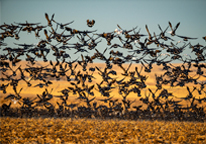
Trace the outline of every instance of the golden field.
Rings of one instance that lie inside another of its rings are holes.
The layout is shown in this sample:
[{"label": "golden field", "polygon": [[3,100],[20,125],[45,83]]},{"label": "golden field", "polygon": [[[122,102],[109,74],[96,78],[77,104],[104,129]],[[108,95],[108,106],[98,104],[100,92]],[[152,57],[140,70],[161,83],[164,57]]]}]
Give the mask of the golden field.
[{"label": "golden field", "polygon": [[188,143],[192,144],[201,143],[206,143],[206,124],[204,123],[193,122],[155,121],[137,121],[119,120],[113,119],[109,120],[89,119],[52,118],[32,118],[28,119],[20,118],[1,118],[1,123],[0,130],[1,138],[0,143],[25,143],[29,144],[46,143],[107,143]]}]

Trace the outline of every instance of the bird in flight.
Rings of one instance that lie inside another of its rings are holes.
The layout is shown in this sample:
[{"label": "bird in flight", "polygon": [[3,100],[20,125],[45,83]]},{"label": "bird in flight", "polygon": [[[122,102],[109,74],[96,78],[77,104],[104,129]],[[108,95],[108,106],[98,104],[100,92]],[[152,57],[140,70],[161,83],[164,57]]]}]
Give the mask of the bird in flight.
[{"label": "bird in flight", "polygon": [[93,27],[95,23],[95,20],[91,20],[87,19],[87,26],[89,27]]}]

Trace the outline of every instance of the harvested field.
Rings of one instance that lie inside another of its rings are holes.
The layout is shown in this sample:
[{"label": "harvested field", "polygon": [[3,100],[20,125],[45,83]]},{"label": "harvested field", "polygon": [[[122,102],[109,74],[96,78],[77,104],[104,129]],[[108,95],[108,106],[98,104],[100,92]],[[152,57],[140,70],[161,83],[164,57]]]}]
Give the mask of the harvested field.
[{"label": "harvested field", "polygon": [[147,120],[139,121],[133,121],[112,119],[108,120],[92,119],[79,119],[61,118],[63,119],[55,118],[32,118],[28,119],[22,118],[1,118],[1,124],[0,129],[1,138],[0,143],[192,143],[206,143],[206,124],[204,123],[193,122],[157,121],[151,121]]}]

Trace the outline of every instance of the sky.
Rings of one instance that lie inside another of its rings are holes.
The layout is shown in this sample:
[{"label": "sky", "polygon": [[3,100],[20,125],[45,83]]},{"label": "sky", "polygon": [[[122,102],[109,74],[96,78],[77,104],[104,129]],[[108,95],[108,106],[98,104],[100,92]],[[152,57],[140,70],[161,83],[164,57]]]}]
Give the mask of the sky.
[{"label": "sky", "polygon": [[[27,21],[30,23],[41,23],[41,25],[47,25],[47,22],[45,18],[45,12],[51,17],[52,14],[56,14],[54,18],[57,22],[64,23],[70,22],[74,20],[70,27],[80,30],[97,30],[96,33],[111,32],[116,29],[118,24],[124,29],[129,30],[137,26],[138,26],[137,31],[141,28],[140,33],[147,34],[145,26],[147,24],[151,33],[155,32],[157,34],[161,32],[158,27],[158,23],[164,30],[168,25],[169,20],[174,26],[180,21],[180,25],[176,32],[176,33],[180,35],[199,38],[196,40],[192,40],[191,43],[195,44],[199,43],[205,46],[205,41],[201,38],[206,35],[206,20],[205,16],[206,10],[206,0],[171,0],[173,1],[165,0],[106,0],[102,1],[98,0],[45,0],[0,0],[0,19],[1,25],[4,23],[10,24],[15,22],[18,23],[23,23]],[[7,38],[3,41],[12,47],[16,46],[12,42],[19,43],[35,44],[40,40],[34,37],[34,34],[20,33],[20,40],[14,40],[10,38]],[[101,53],[107,47],[105,39],[97,46]],[[95,19],[95,25],[90,29],[86,24],[86,19]],[[192,56],[191,50],[188,49],[184,52]],[[70,53],[73,59],[78,56]],[[126,53],[125,49],[121,49],[121,51]],[[41,34],[44,38],[43,30]],[[167,31],[171,31],[169,27]],[[109,55],[107,51],[107,56]]]}]

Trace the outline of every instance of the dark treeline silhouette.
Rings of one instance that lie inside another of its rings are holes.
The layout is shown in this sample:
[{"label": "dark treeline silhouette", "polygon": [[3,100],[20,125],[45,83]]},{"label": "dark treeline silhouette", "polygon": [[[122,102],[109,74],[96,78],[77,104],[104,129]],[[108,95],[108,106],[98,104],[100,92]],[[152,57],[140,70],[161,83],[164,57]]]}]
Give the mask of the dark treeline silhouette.
[{"label": "dark treeline silhouette", "polygon": [[[10,102],[1,104],[1,116],[27,117],[38,116],[73,117],[83,117],[133,119],[157,119],[166,120],[205,121],[206,88],[205,90],[206,78],[205,72],[206,68],[205,60],[206,54],[205,50],[206,46],[199,44],[192,45],[189,40],[193,41],[198,38],[179,35],[177,31],[180,23],[173,25],[170,21],[165,29],[158,25],[160,31],[157,33],[150,33],[149,26],[145,25],[146,34],[142,34],[136,27],[129,30],[124,30],[119,24],[117,29],[111,32],[98,33],[98,30],[79,30],[69,26],[75,21],[64,23],[56,22],[54,13],[51,17],[46,13],[45,17],[48,24],[44,26],[39,23],[30,23],[26,21],[25,23],[4,24],[0,26],[1,32],[0,42],[1,51],[5,53],[0,54],[0,69],[1,79],[0,89],[2,93],[7,94],[7,88],[12,87],[14,92],[4,97],[4,100]],[[15,42],[15,47],[11,48],[3,41],[7,38],[15,38],[18,42],[21,33],[29,33],[34,34],[39,41],[37,44],[19,44]],[[151,73],[154,65],[161,67],[163,75],[155,75],[156,81],[156,91],[148,88],[146,82],[148,79],[147,75],[142,74],[142,72]],[[21,92],[24,88],[18,88],[20,81],[26,82],[28,88],[37,87],[44,89],[41,95],[37,94],[35,98],[26,97],[22,97]],[[63,80],[68,81],[68,86],[60,91],[61,95],[53,95],[52,90],[48,90],[49,86],[53,84],[53,80]],[[187,92],[184,97],[175,96],[164,87],[167,85],[173,87],[182,87],[186,88]],[[94,65],[90,67],[87,65],[98,59],[102,61],[105,65],[104,69],[98,67]],[[123,78],[119,80],[113,77],[118,74],[113,67],[114,65],[120,67],[122,71],[121,75]],[[119,100],[110,95],[114,89],[118,89],[119,95],[123,96]],[[92,75],[96,71],[101,77],[101,83],[92,83],[96,78]],[[96,22],[88,19],[85,23],[91,29]],[[47,64],[44,66],[38,66],[36,64],[38,58]],[[17,68],[18,63],[24,60],[28,62],[24,69],[20,64]],[[76,100],[80,100],[84,105],[79,102],[70,101],[69,96],[76,96]],[[98,44],[106,41],[107,48],[98,47]],[[129,94],[135,95],[136,100],[132,101],[127,98]],[[141,68],[131,69],[132,64],[141,64]],[[56,102],[57,107],[50,102],[54,97],[58,99]],[[97,99],[95,89],[101,94],[102,99]],[[52,53],[55,61],[49,60],[47,55]],[[182,62],[177,66],[171,63],[177,60]],[[11,108],[12,103],[16,103],[20,106],[16,108]],[[191,49],[191,54],[184,53],[186,49]],[[195,75],[191,75],[192,72],[191,67],[195,68]],[[142,105],[135,105],[135,101],[141,101]],[[71,59],[71,55],[79,55],[75,59]],[[184,100],[187,104],[187,107],[181,104]],[[82,70],[77,71],[77,66],[81,66]],[[121,51],[122,49],[127,51],[128,55]],[[34,85],[33,81],[41,81]],[[110,53],[107,58],[105,52]],[[128,67],[125,67],[124,63],[128,63]],[[40,39],[41,32],[44,38]],[[206,36],[201,38],[204,42]],[[77,42],[71,43],[76,38]],[[199,93],[198,98],[194,93]],[[192,88],[187,84],[193,84]],[[204,77],[205,81],[199,79]],[[177,37],[181,41],[176,41]],[[166,32],[171,29],[170,33]],[[143,92],[148,91],[148,94]],[[193,52],[195,55],[191,56]]]}]

